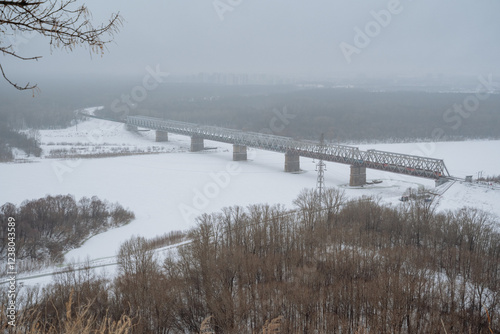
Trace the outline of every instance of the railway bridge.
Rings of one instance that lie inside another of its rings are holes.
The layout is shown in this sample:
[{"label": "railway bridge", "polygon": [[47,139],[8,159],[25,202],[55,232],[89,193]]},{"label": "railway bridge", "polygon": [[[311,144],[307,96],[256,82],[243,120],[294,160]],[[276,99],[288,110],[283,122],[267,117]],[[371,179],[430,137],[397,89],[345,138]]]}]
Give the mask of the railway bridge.
[{"label": "railway bridge", "polygon": [[366,168],[408,175],[436,180],[436,186],[444,182],[450,177],[443,160],[417,156],[374,150],[363,151],[353,146],[325,144],[321,145],[316,142],[305,140],[296,140],[287,137],[228,129],[220,127],[202,125],[143,116],[127,116],[125,122],[128,126],[156,130],[156,141],[168,141],[168,133],[174,133],[191,137],[191,152],[204,150],[204,140],[209,140],[233,144],[233,160],[238,161],[247,160],[247,147],[255,148],[277,152],[285,154],[284,172],[300,172],[300,157],[305,157],[344,164],[351,165],[350,186],[360,186],[366,184]]}]

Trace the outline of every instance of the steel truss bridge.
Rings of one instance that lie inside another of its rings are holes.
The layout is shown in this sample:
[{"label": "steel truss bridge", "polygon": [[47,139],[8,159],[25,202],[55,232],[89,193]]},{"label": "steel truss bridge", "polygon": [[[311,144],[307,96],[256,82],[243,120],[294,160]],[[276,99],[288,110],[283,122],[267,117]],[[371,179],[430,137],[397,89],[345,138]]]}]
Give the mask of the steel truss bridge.
[{"label": "steel truss bridge", "polygon": [[185,135],[193,138],[204,139],[277,152],[344,164],[425,178],[434,179],[446,178],[450,176],[443,160],[431,158],[374,150],[363,151],[356,147],[343,145],[320,144],[312,141],[304,140],[295,140],[291,138],[254,132],[248,132],[216,127],[142,116],[128,116],[125,121],[127,125],[150,129],[163,132]]}]

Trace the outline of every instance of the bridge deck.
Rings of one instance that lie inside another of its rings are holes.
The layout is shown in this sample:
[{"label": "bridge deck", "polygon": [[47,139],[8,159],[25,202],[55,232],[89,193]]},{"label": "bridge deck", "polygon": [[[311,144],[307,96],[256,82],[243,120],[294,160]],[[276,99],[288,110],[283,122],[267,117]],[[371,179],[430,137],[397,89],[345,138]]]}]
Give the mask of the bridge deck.
[{"label": "bridge deck", "polygon": [[374,150],[362,151],[357,147],[342,145],[320,145],[316,142],[304,140],[295,140],[291,138],[253,132],[247,132],[211,126],[199,125],[191,123],[167,120],[143,116],[128,116],[125,124],[156,130],[197,137],[209,140],[240,145],[278,152],[296,154],[301,156],[350,165],[362,166],[367,168],[402,174],[434,179],[450,176],[443,160],[431,158]]}]

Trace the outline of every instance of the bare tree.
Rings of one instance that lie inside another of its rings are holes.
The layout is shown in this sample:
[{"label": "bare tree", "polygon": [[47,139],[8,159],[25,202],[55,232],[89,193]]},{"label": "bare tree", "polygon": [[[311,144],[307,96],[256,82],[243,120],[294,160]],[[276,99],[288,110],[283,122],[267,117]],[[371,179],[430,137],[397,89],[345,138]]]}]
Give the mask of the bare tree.
[{"label": "bare tree", "polygon": [[[0,51],[3,55],[10,56],[23,60],[38,60],[42,56],[21,55],[14,44],[8,42],[23,34],[39,34],[49,38],[51,48],[61,48],[71,51],[77,46],[83,46],[88,47],[91,53],[102,54],[107,43],[111,42],[113,36],[122,24],[122,18],[118,13],[112,14],[108,22],[96,26],[90,21],[91,13],[85,5],[77,6],[75,0],[0,0]],[[36,88],[36,84],[30,84],[20,85],[10,80],[0,62],[0,70],[2,75],[11,85],[20,90],[32,89]]]}]

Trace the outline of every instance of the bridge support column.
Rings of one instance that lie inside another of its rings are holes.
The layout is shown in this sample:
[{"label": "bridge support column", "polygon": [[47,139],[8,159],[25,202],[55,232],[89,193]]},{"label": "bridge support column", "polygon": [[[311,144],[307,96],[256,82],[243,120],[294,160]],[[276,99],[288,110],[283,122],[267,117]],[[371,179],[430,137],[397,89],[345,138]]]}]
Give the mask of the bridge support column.
[{"label": "bridge support column", "polygon": [[204,141],[202,137],[193,136],[192,138],[191,136],[191,145],[190,150],[191,152],[195,152],[202,151],[204,148]]},{"label": "bridge support column", "polygon": [[168,132],[167,132],[156,130],[156,142],[167,142],[168,140]]},{"label": "bridge support column", "polygon": [[[442,185],[450,181],[449,180],[449,179],[442,177],[440,178],[435,180],[435,187],[441,186]],[[466,177],[466,181],[467,183],[467,179]]]},{"label": "bridge support column", "polygon": [[233,161],[246,161],[247,159],[247,146],[233,144]]},{"label": "bridge support column", "polygon": [[137,132],[138,130],[137,126],[129,124],[126,124],[126,130],[128,131]]},{"label": "bridge support column", "polygon": [[348,184],[351,186],[361,186],[365,184],[366,184],[366,167],[361,166],[351,165],[350,183]]},{"label": "bridge support column", "polygon": [[284,166],[285,172],[299,172],[300,170],[300,157],[297,153],[289,151],[285,153],[285,164]]}]

